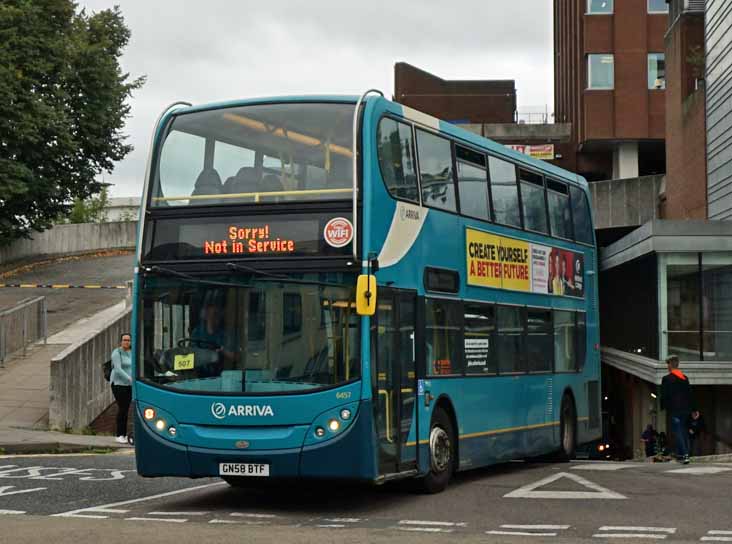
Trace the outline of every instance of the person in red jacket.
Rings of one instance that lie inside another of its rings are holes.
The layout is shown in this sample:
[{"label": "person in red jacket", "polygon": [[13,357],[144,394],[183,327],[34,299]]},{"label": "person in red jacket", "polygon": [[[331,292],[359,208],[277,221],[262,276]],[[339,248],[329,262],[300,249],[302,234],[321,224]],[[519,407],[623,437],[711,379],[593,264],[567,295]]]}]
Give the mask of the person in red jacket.
[{"label": "person in red jacket", "polygon": [[661,389],[661,408],[668,411],[671,422],[671,427],[675,437],[677,459],[685,464],[689,464],[689,437],[686,424],[688,420],[692,404],[690,383],[688,379],[679,369],[679,357],[672,355],[666,359],[669,372],[662,380]]}]

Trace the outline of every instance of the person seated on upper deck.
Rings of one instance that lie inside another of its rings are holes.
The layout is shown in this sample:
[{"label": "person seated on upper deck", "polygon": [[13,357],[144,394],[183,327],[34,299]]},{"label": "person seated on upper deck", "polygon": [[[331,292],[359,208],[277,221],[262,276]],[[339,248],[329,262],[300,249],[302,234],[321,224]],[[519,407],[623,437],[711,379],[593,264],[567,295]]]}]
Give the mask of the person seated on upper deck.
[{"label": "person seated on upper deck", "polygon": [[252,193],[259,193],[261,189],[257,170],[253,167],[241,167],[235,176],[227,179],[223,188],[223,192],[227,194],[252,194],[252,196],[247,198],[247,201],[256,199]]},{"label": "person seated on upper deck", "polygon": [[[195,183],[191,196],[198,196],[219,195],[223,192],[223,188],[219,174],[215,169],[210,167],[208,168],[204,168],[198,176]],[[196,199],[202,201],[202,203],[209,203],[218,202],[218,199]]]}]

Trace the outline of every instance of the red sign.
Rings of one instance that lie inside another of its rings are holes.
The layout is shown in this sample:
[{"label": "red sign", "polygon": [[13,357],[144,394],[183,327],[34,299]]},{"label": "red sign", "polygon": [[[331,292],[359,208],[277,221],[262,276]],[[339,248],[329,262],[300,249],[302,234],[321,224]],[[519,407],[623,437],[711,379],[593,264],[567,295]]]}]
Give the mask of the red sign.
[{"label": "red sign", "polygon": [[295,253],[295,241],[290,239],[272,238],[270,232],[270,228],[268,224],[261,225],[243,227],[236,225],[229,225],[227,231],[228,235],[227,239],[215,240],[205,240],[203,244],[204,255],[246,254]]},{"label": "red sign", "polygon": [[327,243],[331,246],[337,248],[343,247],[350,243],[353,237],[353,227],[350,221],[346,218],[338,217],[330,220],[324,227],[324,237]]}]

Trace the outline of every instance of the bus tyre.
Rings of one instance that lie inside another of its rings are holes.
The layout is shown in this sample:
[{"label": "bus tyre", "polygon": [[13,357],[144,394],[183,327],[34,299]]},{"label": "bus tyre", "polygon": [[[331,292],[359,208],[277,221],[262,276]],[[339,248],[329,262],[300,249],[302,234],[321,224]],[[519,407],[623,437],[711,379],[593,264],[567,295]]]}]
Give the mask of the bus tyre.
[{"label": "bus tyre", "polygon": [[565,395],[562,401],[560,425],[560,436],[561,444],[559,452],[559,459],[562,461],[569,461],[575,457],[577,440],[577,421],[575,408],[573,398],[569,395]]},{"label": "bus tyre", "polygon": [[426,493],[437,493],[443,491],[447,486],[454,469],[456,461],[455,457],[456,447],[452,422],[446,412],[438,407],[433,414],[429,437],[429,449],[430,471],[421,479],[421,490]]}]

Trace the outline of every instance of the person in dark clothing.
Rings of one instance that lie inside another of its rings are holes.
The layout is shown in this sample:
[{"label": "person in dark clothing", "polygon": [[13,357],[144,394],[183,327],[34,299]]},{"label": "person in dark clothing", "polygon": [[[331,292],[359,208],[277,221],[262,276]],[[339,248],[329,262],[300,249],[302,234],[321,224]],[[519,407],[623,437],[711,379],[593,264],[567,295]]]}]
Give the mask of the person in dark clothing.
[{"label": "person in dark clothing", "polygon": [[691,455],[697,456],[699,455],[700,443],[699,439],[701,435],[705,430],[705,425],[704,420],[699,411],[695,409],[692,411],[687,424],[689,436],[689,443],[690,445],[689,450]]},{"label": "person in dark clothing", "polygon": [[679,369],[679,360],[677,356],[673,355],[666,359],[669,372],[662,380],[661,389],[661,408],[669,413],[672,430],[675,436],[677,458],[685,464],[689,464],[689,434],[686,426],[691,409],[691,387],[688,379]]},{"label": "person in dark clothing", "polygon": [[656,455],[656,448],[657,434],[652,424],[648,424],[646,428],[641,435],[641,438],[645,445],[645,453],[646,457],[652,457]]}]

